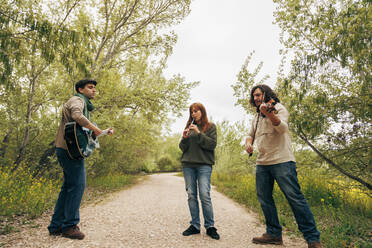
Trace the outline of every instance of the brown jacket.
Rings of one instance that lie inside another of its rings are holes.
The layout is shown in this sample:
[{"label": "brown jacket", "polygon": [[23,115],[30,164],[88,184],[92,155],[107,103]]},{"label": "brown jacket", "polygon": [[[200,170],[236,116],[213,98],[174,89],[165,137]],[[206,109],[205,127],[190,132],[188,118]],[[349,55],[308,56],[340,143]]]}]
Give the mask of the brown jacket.
[{"label": "brown jacket", "polygon": [[89,124],[90,122],[83,114],[84,106],[85,104],[83,99],[77,96],[72,96],[64,105],[62,111],[62,116],[61,121],[59,126],[55,143],[56,147],[59,148],[67,149],[67,146],[64,137],[64,127],[66,123],[70,122],[75,121],[81,126],[85,126]]}]

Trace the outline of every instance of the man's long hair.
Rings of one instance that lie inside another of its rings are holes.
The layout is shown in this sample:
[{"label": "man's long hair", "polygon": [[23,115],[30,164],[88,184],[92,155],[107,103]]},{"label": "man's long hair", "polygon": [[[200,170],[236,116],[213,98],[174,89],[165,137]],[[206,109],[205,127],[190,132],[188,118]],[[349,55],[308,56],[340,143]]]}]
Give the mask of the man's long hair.
[{"label": "man's long hair", "polygon": [[250,94],[250,104],[254,107],[256,107],[256,110],[259,114],[259,106],[256,106],[253,94],[256,89],[259,88],[265,96],[264,102],[266,103],[267,102],[271,99],[273,99],[276,103],[280,102],[280,101],[275,92],[268,86],[264,84],[260,84],[253,87]]},{"label": "man's long hair", "polygon": [[211,125],[209,122],[206,111],[205,107],[200,103],[194,103],[190,105],[189,110],[189,118],[186,125],[186,128],[188,128],[191,123],[193,118],[192,117],[192,113],[193,109],[200,110],[202,115],[201,116],[201,122],[200,124],[203,132],[205,133],[206,131]]}]

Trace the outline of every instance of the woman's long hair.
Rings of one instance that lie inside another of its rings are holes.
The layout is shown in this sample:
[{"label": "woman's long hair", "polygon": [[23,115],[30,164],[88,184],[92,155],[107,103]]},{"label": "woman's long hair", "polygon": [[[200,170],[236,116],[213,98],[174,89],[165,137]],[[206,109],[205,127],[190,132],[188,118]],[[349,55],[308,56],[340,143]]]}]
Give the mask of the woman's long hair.
[{"label": "woman's long hair", "polygon": [[208,120],[208,119],[205,107],[200,103],[194,103],[190,105],[189,110],[189,118],[188,120],[185,128],[188,128],[191,123],[193,118],[192,117],[192,111],[193,109],[200,110],[202,115],[201,116],[201,120],[200,124],[203,132],[207,132],[206,131],[211,125]]},{"label": "woman's long hair", "polygon": [[258,88],[260,89],[265,96],[264,102],[266,103],[267,102],[271,99],[273,99],[276,103],[280,102],[275,92],[268,86],[264,84],[260,84],[253,87],[250,94],[250,104],[254,107],[256,107],[256,110],[259,114],[259,106],[256,106],[253,95],[255,90]]}]

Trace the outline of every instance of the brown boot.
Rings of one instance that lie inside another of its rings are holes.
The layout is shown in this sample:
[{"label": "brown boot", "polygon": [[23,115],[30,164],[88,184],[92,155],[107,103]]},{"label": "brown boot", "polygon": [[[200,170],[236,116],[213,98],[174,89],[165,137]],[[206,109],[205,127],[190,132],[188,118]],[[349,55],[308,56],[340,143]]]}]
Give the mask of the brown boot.
[{"label": "brown boot", "polygon": [[84,239],[85,235],[81,232],[78,226],[72,226],[72,227],[62,232],[62,236],[68,238],[73,239],[77,239],[81,240]]},{"label": "brown boot", "polygon": [[308,243],[308,248],[322,248],[322,244],[319,242],[312,242]]},{"label": "brown boot", "polygon": [[254,237],[252,240],[253,243],[260,244],[269,244],[282,245],[283,243],[282,237],[274,237],[265,233],[260,237]]}]

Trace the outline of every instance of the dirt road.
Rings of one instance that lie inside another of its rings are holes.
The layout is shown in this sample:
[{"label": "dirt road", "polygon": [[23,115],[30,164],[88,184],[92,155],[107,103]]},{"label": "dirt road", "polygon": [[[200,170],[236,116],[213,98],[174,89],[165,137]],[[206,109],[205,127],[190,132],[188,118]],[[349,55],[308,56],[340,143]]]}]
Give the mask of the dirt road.
[{"label": "dirt road", "polygon": [[[40,227],[27,229],[20,232],[0,237],[3,247],[77,247],[100,248],[105,247],[116,248],[120,247],[131,248],[146,248],[151,247],[162,248],[190,248],[195,247],[212,248],[253,248],[257,247],[268,248],[282,246],[258,245],[251,243],[252,237],[260,235],[266,231],[264,225],[260,224],[255,215],[250,213],[245,209],[222,194],[212,189],[211,194],[215,218],[215,226],[221,236],[221,240],[214,240],[205,234],[205,230],[203,227],[201,234],[187,237],[182,236],[182,232],[189,226],[190,217],[187,202],[187,197],[183,178],[170,174],[157,174],[151,176],[146,180],[128,189],[114,194],[98,204],[94,204],[81,208],[80,214],[81,218],[80,228],[86,235],[85,240],[72,240],[61,237],[52,237],[48,235],[47,226],[50,218],[40,218],[36,222]],[[303,248],[307,247],[304,240],[291,238],[284,236],[284,247]]]}]

